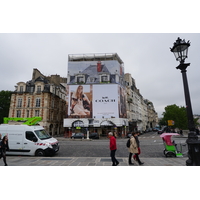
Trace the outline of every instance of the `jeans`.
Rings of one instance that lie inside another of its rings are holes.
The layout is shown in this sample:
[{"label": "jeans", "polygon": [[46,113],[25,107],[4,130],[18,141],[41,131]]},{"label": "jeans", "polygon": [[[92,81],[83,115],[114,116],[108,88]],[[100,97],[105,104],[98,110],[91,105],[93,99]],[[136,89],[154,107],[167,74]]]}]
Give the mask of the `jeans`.
[{"label": "jeans", "polygon": [[111,165],[115,166],[119,164],[118,160],[115,158],[115,156],[116,148],[115,150],[111,150],[111,154],[110,152],[111,159],[113,164]]}]

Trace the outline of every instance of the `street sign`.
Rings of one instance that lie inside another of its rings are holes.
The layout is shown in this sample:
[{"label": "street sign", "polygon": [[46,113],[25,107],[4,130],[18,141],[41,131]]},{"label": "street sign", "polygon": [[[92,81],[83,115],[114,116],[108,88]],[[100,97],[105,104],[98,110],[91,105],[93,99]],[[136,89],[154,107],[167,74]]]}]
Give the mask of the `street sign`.
[{"label": "street sign", "polygon": [[168,126],[173,126],[174,125],[174,121],[172,120],[168,120]]}]

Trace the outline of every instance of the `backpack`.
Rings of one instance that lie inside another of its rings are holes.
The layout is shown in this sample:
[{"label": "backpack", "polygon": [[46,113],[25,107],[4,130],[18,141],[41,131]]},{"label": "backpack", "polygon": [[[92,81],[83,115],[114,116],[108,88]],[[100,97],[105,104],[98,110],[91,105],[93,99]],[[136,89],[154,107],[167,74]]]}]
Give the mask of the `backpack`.
[{"label": "backpack", "polygon": [[130,148],[130,138],[128,139],[126,144],[127,148]]}]

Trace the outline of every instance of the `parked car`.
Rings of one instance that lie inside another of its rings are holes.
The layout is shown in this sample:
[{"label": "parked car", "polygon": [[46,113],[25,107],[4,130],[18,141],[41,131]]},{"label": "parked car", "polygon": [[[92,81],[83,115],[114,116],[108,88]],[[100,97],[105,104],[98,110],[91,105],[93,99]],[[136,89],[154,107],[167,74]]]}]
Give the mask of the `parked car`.
[{"label": "parked car", "polygon": [[167,127],[166,126],[162,127],[161,129],[159,129],[157,133],[160,134],[164,133],[166,131]]},{"label": "parked car", "polygon": [[159,127],[154,127],[153,130],[155,132],[161,129],[157,128]]},{"label": "parked car", "polygon": [[95,132],[94,133],[90,133],[89,136],[90,139],[99,139],[99,134]]},{"label": "parked car", "polygon": [[76,139],[77,138],[84,139],[85,137],[84,133],[74,133],[71,137],[71,139]]}]

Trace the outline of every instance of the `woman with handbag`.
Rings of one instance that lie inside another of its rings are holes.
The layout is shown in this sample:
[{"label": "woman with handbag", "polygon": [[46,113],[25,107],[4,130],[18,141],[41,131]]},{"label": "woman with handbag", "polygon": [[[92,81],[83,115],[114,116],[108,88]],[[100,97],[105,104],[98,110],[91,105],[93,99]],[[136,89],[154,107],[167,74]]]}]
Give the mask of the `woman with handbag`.
[{"label": "woman with handbag", "polygon": [[134,153],[136,157],[136,161],[138,162],[139,165],[145,164],[144,163],[140,161],[138,154],[139,153],[138,146],[136,140],[134,136],[138,135],[136,134],[138,133],[133,133],[130,139],[130,143],[129,154],[129,165],[133,165],[133,163],[131,161],[132,156]]}]

